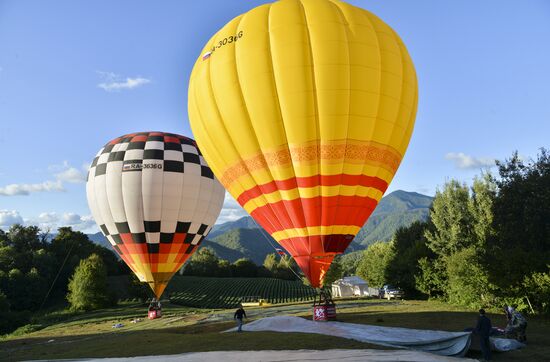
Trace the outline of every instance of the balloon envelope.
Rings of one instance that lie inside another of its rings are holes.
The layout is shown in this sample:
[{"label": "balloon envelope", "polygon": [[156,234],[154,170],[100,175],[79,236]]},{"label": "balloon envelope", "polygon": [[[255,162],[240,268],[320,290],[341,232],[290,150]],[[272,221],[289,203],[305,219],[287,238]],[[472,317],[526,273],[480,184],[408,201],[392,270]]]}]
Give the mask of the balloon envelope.
[{"label": "balloon envelope", "polygon": [[291,253],[313,286],[319,286],[335,255],[343,252],[366,221],[387,189],[405,153],[413,128],[417,105],[417,82],[414,67],[404,44],[391,28],[370,12],[336,0],[284,0],[258,7],[232,20],[209,40],[195,64],[190,80],[188,106],[192,130],[209,165],[225,187],[254,219]]},{"label": "balloon envelope", "polygon": [[114,249],[142,282],[148,282],[158,299],[173,275],[196,249],[208,233],[219,215],[223,203],[225,191],[215,178],[193,140],[176,134],[156,132],[143,132],[121,136],[107,143],[97,154],[89,170],[87,184],[87,198],[94,219]]}]

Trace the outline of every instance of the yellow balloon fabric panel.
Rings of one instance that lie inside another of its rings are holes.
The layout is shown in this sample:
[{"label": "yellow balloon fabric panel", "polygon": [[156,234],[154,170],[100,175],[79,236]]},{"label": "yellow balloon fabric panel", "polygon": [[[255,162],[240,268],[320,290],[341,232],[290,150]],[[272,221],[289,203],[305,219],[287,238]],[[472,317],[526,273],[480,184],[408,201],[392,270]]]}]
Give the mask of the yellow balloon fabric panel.
[{"label": "yellow balloon fabric panel", "polygon": [[235,199],[282,245],[293,255],[314,286],[319,284],[334,255],[343,251],[368,218],[390,183],[406,150],[413,129],[417,103],[417,81],[413,64],[403,43],[391,28],[370,12],[336,0],[282,0],[258,7],[232,20],[209,40],[196,63],[190,79],[188,108],[191,125],[195,138],[212,170]]}]

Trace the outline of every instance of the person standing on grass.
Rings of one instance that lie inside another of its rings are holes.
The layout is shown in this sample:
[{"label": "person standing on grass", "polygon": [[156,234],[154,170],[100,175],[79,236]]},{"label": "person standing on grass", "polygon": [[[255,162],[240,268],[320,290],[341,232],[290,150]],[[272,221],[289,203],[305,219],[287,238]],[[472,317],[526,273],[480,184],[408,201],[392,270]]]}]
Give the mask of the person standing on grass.
[{"label": "person standing on grass", "polygon": [[485,314],[485,309],[479,309],[479,315],[476,327],[475,326],[474,332],[479,335],[480,345],[484,360],[491,361],[491,347],[489,338],[492,328],[491,322],[489,318]]},{"label": "person standing on grass", "polygon": [[237,332],[242,332],[243,317],[247,319],[246,314],[243,308],[242,304],[241,304],[234,314],[234,320],[236,320],[238,325],[238,329]]}]

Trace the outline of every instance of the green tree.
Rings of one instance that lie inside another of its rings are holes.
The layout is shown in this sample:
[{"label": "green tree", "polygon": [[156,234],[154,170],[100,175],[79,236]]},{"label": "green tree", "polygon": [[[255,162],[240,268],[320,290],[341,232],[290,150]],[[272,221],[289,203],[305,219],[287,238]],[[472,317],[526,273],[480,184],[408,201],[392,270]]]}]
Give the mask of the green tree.
[{"label": "green tree", "polygon": [[472,244],[472,234],[473,216],[469,207],[470,203],[470,196],[468,187],[455,180],[451,180],[444,185],[443,191],[437,191],[430,212],[430,218],[434,227],[426,230],[425,235],[428,247],[435,253],[440,256],[448,255]]},{"label": "green tree", "polygon": [[14,268],[7,273],[8,279],[8,287],[5,292],[10,302],[12,310],[22,311],[28,309],[30,302],[26,295],[26,279],[24,274],[20,269]]},{"label": "green tree", "polygon": [[420,258],[435,258],[434,253],[427,247],[426,242],[425,233],[429,226],[429,222],[425,222],[417,221],[408,226],[397,229],[393,239],[394,252],[386,271],[386,277],[393,284],[398,286],[403,289],[406,295],[410,297],[418,297],[422,294],[416,284],[416,279],[423,273],[418,261]]},{"label": "green tree", "polygon": [[475,243],[478,247],[485,248],[488,239],[494,236],[493,220],[494,216],[493,207],[497,193],[497,185],[493,176],[488,171],[480,177],[476,177],[471,188],[472,194],[468,204],[472,216],[473,226],[473,236]]},{"label": "green tree", "polygon": [[323,280],[322,284],[323,288],[330,288],[333,282],[343,277],[344,271],[341,260],[341,256],[336,256],[330,266],[323,279]]},{"label": "green tree", "polygon": [[279,260],[278,262],[277,258],[277,254],[275,253],[269,253],[271,254],[267,254],[264,260],[263,265],[265,268],[275,274],[277,272]]},{"label": "green tree", "polygon": [[362,250],[360,251],[356,251],[342,255],[341,258],[342,267],[344,276],[351,276],[356,274],[356,271],[363,254]]},{"label": "green tree", "polygon": [[188,275],[203,276],[211,276],[211,277],[219,275],[218,264],[219,266],[219,259],[215,253],[212,249],[207,247],[203,247],[193,254],[190,260],[186,265],[184,270],[184,274]]},{"label": "green tree", "polygon": [[9,312],[10,308],[10,304],[8,299],[6,295],[0,290],[0,313],[4,313]]},{"label": "green tree", "polygon": [[516,290],[515,296],[520,297],[522,293],[521,285],[525,276],[537,272],[544,272],[550,258],[550,229],[548,220],[550,220],[550,154],[543,147],[535,160],[523,161],[516,152],[508,159],[502,162],[497,162],[500,176],[497,180],[498,194],[494,202],[494,222],[495,237],[489,239],[487,263],[490,265],[491,281],[503,291],[510,290]]},{"label": "green tree", "polygon": [[144,302],[152,297],[152,292],[148,284],[140,281],[136,275],[132,273],[132,274],[128,276],[128,293],[132,298],[136,298]]},{"label": "green tree", "polygon": [[392,242],[383,242],[379,241],[369,246],[365,251],[357,269],[357,274],[362,278],[368,282],[371,287],[380,287],[386,283],[386,271],[394,253]]},{"label": "green tree", "polygon": [[446,294],[448,284],[448,280],[446,272],[446,266],[442,259],[423,257],[418,260],[418,264],[421,272],[415,276],[415,280],[416,288],[421,292],[427,295],[431,298],[445,296]]},{"label": "green tree", "polygon": [[25,294],[27,302],[28,307],[25,309],[33,310],[37,310],[40,306],[48,290],[48,284],[45,278],[41,276],[38,270],[33,267],[25,276]]},{"label": "green tree", "polygon": [[275,275],[276,278],[287,280],[296,280],[297,278],[295,273],[299,273],[300,270],[294,259],[290,255],[285,255],[280,257]]},{"label": "green tree", "polygon": [[45,246],[45,239],[40,237],[40,229],[36,226],[24,226],[17,224],[11,226],[7,234],[9,241],[10,245],[11,245],[20,251],[29,251],[41,249]]},{"label": "green tree", "polygon": [[232,275],[231,263],[227,260],[223,259],[219,259],[218,264],[218,276],[221,277],[231,277]]},{"label": "green tree", "polygon": [[534,309],[541,313],[550,314],[550,265],[547,265],[548,270],[545,272],[536,272],[525,278],[523,284],[523,289],[530,302]]},{"label": "green tree", "polygon": [[19,254],[15,248],[11,246],[5,245],[7,246],[0,247],[0,270],[3,270],[4,272],[8,272],[12,269],[19,267],[17,261]]},{"label": "green tree", "polygon": [[69,282],[67,298],[70,304],[71,310],[82,310],[87,311],[102,308],[110,305],[110,299],[107,288],[107,274],[105,266],[101,258],[97,254],[93,254],[80,262]]},{"label": "green tree", "polygon": [[485,306],[492,306],[494,301],[491,284],[488,281],[488,275],[482,263],[478,249],[473,246],[472,247],[463,249],[449,256],[446,260],[448,287],[446,292],[449,302],[474,308],[480,305]]},{"label": "green tree", "polygon": [[233,277],[256,277],[258,272],[258,268],[254,262],[246,258],[242,258],[237,260],[231,265],[231,269]]}]

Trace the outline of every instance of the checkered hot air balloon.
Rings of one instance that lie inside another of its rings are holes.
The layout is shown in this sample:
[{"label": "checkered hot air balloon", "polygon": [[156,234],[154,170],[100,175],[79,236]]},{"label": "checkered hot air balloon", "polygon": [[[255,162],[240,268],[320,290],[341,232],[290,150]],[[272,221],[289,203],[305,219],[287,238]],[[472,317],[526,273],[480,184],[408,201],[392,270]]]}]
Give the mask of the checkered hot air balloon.
[{"label": "checkered hot air balloon", "polygon": [[89,207],[96,222],[115,250],[142,282],[149,284],[157,298],[161,296],[168,282],[195,250],[208,233],[220,213],[224,198],[225,191],[211,171],[193,140],[180,135],[158,132],[142,132],[121,136],[107,143],[97,154],[89,170],[86,188]]},{"label": "checkered hot air balloon", "polygon": [[395,31],[372,13],[339,0],[282,0],[257,7],[231,20],[208,41],[201,52],[190,77],[188,107],[192,131],[209,165],[225,187],[250,215],[292,255],[313,286],[319,287],[335,255],[343,252],[374,210],[395,174],[407,148],[414,125],[418,95],[415,69],[405,46]]}]

